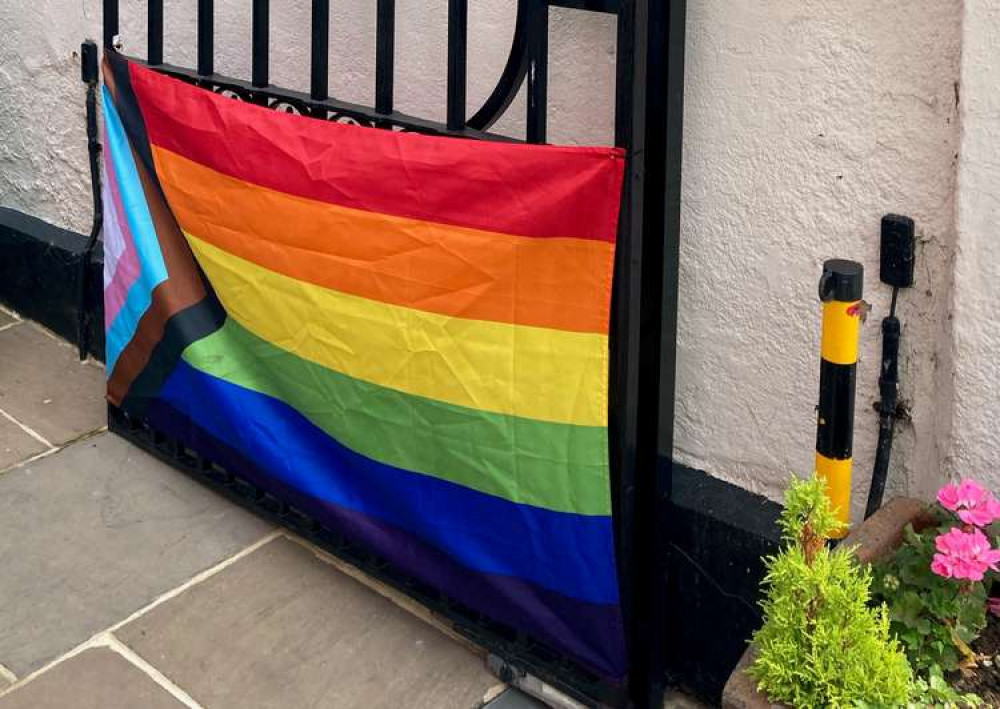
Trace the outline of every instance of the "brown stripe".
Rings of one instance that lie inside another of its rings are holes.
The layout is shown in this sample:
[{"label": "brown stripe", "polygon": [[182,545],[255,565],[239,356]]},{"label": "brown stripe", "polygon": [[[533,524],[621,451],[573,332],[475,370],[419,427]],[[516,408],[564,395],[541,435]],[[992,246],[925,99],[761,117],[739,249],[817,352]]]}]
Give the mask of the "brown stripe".
[{"label": "brown stripe", "polygon": [[162,338],[166,321],[173,315],[205,298],[207,293],[188,245],[163,199],[160,191],[153,182],[142,162],[137,159],[133,150],[133,155],[167,270],[168,278],[154,289],[150,306],[140,319],[135,334],[122,352],[108,381],[108,398],[114,405],[120,405],[132,383],[147,364],[153,350]]}]

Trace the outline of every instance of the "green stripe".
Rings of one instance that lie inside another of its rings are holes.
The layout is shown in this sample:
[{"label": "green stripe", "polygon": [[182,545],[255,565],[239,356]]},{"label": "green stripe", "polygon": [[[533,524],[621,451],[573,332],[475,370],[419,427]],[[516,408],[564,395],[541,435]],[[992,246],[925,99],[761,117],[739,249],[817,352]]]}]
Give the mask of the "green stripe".
[{"label": "green stripe", "polygon": [[610,515],[607,428],[545,422],[477,410],[415,396],[348,377],[281,349],[257,337],[230,318],[220,330],[186,348],[183,357],[189,364],[208,374],[286,402],[342,444],[367,457],[392,466],[429,475],[516,502],[558,511],[592,515]]}]

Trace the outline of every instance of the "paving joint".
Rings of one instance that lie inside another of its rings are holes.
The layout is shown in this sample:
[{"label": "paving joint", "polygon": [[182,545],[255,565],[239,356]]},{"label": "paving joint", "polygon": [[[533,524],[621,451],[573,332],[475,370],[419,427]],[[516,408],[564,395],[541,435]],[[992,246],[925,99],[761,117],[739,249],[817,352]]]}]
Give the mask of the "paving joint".
[{"label": "paving joint", "polygon": [[49,448],[55,448],[55,446],[40,434],[1,408],[0,409],[0,416],[1,416],[20,428],[23,431],[36,440]]},{"label": "paving joint", "polygon": [[203,707],[186,692],[155,667],[126,645],[111,632],[105,632],[95,643],[94,647],[104,646],[121,656],[145,674],[159,686],[180,702],[191,709],[203,709]]},{"label": "paving joint", "polygon": [[[99,428],[88,431],[58,446],[52,446],[43,439],[42,442],[52,447],[48,449],[23,460],[17,462],[5,468],[0,469],[0,476],[31,463],[52,455],[76,443],[78,443],[106,432],[108,428],[106,425]],[[18,423],[4,412],[0,410],[5,416]]]},{"label": "paving joint", "polygon": [[4,679],[10,684],[17,683],[18,679],[15,673],[14,673],[8,668],[2,664],[0,664],[0,678]]},{"label": "paving joint", "polygon": [[336,569],[389,601],[409,614],[426,623],[486,662],[487,655],[485,649],[477,645],[456,631],[445,621],[424,605],[364,572],[364,571],[339,558],[307,540],[298,536],[284,528],[278,528],[278,534],[310,551],[321,561],[332,566]]},{"label": "paving joint", "polygon": [[[149,603],[118,622],[92,636],[87,640],[10,685],[0,691],[0,698],[28,684],[63,662],[76,656],[89,648],[106,646],[118,652],[117,648],[111,645],[111,638],[122,647],[126,647],[112,634],[122,627],[201,582],[215,575],[268,543],[281,536],[281,530],[275,529],[257,541],[159,596]],[[156,669],[133,652],[134,656],[154,670]],[[199,704],[193,703],[187,706],[201,709]],[[135,663],[131,656],[123,655],[129,661]],[[164,680],[170,681],[160,673]],[[137,665],[145,671],[144,667]]]}]

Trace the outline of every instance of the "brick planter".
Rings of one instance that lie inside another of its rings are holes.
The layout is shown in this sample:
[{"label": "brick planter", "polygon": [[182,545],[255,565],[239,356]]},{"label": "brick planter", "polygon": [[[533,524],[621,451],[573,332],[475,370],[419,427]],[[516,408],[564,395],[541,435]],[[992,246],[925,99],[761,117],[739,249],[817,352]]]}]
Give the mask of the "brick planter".
[{"label": "brick planter", "polygon": [[[857,547],[856,554],[858,560],[867,563],[883,558],[899,545],[906,525],[911,522],[917,522],[927,507],[926,503],[908,498],[895,498],[849,534],[842,543]],[[754,681],[745,673],[753,659],[753,647],[748,647],[725,685],[722,702],[723,709],[768,709],[785,705],[771,703],[766,696],[757,691]]]}]

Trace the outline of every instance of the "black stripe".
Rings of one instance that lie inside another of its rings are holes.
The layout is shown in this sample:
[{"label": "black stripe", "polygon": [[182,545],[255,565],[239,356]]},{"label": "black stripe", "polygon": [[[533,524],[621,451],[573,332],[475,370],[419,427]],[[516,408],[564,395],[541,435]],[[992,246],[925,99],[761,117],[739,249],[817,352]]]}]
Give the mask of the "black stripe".
[{"label": "black stripe", "polygon": [[831,459],[846,459],[852,456],[855,399],[856,365],[835,364],[823,359],[821,365],[816,451]]},{"label": "black stripe", "polygon": [[129,63],[122,55],[115,51],[107,51],[105,55],[114,79],[115,91],[112,98],[130,144],[134,152],[145,167],[151,179],[160,187],[154,165],[147,131],[130,78]]},{"label": "black stripe", "polygon": [[152,352],[146,365],[130,386],[121,408],[132,416],[143,417],[151,401],[157,397],[164,383],[176,366],[183,352],[190,344],[207,336],[221,328],[226,318],[226,313],[213,293],[203,300],[171,316],[165,324],[163,336]]}]

